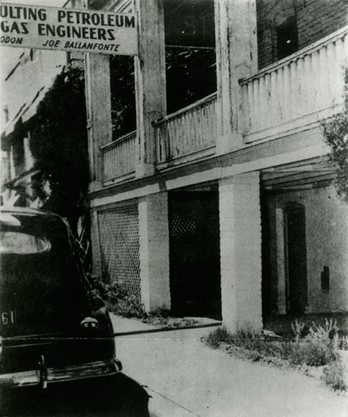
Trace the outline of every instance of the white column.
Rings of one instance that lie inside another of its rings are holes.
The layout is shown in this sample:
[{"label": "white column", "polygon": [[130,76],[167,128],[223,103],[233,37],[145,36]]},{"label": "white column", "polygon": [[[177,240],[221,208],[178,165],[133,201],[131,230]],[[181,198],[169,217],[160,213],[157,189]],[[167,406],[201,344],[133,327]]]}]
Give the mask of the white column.
[{"label": "white column", "polygon": [[152,123],[166,115],[166,92],[165,59],[164,17],[163,0],[137,0],[136,3],[138,15],[139,29],[139,55],[135,58],[137,125],[137,156],[136,173],[137,177],[142,177],[154,174],[154,165],[156,157],[155,130]]},{"label": "white column", "polygon": [[261,266],[261,220],[260,197],[260,181],[258,172],[254,172],[236,176],[232,178],[220,180],[219,188],[220,208],[221,283],[222,295],[222,312],[223,322],[229,331],[234,332],[237,328],[249,325],[258,330],[262,328]]},{"label": "white column", "polygon": [[103,145],[112,141],[111,97],[110,84],[110,67],[109,58],[107,55],[87,53],[85,62],[86,84],[87,118],[89,158],[90,168],[90,175],[92,183],[91,188],[92,190],[102,181],[103,171],[100,148]]},{"label": "white column", "polygon": [[218,127],[217,152],[221,154],[241,147],[242,143],[242,135],[241,137],[243,111],[242,90],[239,84],[240,79],[253,75],[257,70],[257,43],[256,20],[256,0],[250,0],[238,1],[234,0],[215,0],[216,41],[217,75],[217,122]]},{"label": "white column", "polygon": [[169,239],[168,216],[168,198],[167,193],[160,193],[140,198],[138,207],[139,215],[140,266],[141,300],[147,311],[160,307],[170,308],[170,293],[169,270]]}]

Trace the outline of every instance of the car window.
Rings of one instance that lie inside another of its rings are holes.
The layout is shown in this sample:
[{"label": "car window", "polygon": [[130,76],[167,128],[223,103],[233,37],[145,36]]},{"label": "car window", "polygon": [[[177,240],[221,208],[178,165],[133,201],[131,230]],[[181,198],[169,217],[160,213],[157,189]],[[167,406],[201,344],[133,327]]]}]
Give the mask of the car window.
[{"label": "car window", "polygon": [[7,231],[0,231],[0,254],[36,254],[45,252],[51,249],[51,245],[47,239],[24,233],[19,232]]}]

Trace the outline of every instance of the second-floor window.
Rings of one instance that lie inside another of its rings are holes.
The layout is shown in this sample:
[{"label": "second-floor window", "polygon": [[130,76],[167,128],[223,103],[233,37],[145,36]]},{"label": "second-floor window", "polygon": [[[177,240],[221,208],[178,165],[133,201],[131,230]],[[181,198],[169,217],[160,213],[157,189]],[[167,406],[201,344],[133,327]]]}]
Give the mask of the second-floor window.
[{"label": "second-floor window", "polygon": [[277,27],[277,58],[280,59],[285,58],[285,57],[294,53],[298,50],[298,35],[297,20],[295,16],[292,16],[283,23]]},{"label": "second-floor window", "polygon": [[215,40],[214,0],[164,0],[164,7],[165,34],[166,52],[167,112],[172,113],[216,91],[216,65]]}]

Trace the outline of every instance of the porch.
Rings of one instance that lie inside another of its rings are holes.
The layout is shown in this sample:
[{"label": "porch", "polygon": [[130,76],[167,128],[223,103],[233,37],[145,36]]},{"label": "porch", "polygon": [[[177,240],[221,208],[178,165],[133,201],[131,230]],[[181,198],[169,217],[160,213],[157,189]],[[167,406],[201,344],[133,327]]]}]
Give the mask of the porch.
[{"label": "porch", "polygon": [[[240,95],[239,118],[242,122],[239,131],[243,139],[240,146],[243,148],[252,144],[272,140],[319,126],[321,120],[326,119],[343,109],[344,101],[344,65],[347,65],[348,52],[348,26],[302,50],[260,71],[251,77],[240,81]],[[154,171],[160,171],[173,166],[178,166],[214,156],[216,152],[216,145],[220,139],[218,126],[220,122],[219,105],[221,98],[215,93],[191,105],[161,119],[153,122]],[[99,148],[102,166],[102,181],[104,185],[125,181],[135,177],[138,141],[136,132],[132,132]]]}]

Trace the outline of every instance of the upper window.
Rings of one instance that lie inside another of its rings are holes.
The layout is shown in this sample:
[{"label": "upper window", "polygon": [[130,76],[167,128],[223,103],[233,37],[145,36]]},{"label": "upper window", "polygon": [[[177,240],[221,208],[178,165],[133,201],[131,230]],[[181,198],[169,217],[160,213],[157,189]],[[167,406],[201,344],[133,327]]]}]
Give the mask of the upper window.
[{"label": "upper window", "polygon": [[279,60],[287,56],[292,54],[298,50],[298,34],[297,21],[295,15],[289,18],[282,24],[277,28],[277,56]]},{"label": "upper window", "polygon": [[172,113],[197,101],[215,92],[216,88],[216,66],[215,41],[214,0],[165,0],[164,5],[165,38],[166,50],[167,113]]}]

